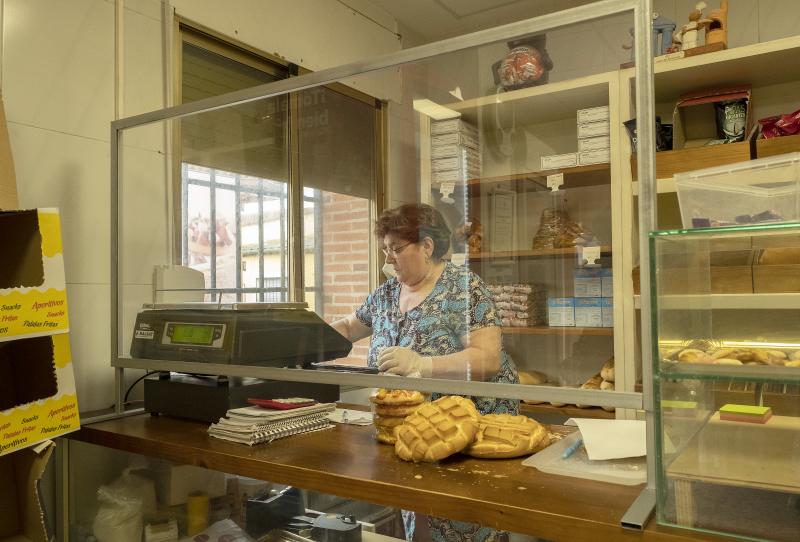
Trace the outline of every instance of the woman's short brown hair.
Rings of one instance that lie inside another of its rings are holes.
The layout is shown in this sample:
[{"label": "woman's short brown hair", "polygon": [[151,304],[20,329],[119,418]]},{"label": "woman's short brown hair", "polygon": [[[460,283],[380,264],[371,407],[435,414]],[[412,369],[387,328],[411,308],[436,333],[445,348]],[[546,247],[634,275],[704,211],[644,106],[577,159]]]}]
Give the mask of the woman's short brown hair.
[{"label": "woman's short brown hair", "polygon": [[392,235],[409,242],[418,243],[426,237],[432,238],[434,247],[432,257],[438,260],[448,252],[450,245],[450,237],[451,233],[440,212],[430,205],[419,203],[417,204],[404,204],[394,208],[384,210],[376,221],[376,234],[380,239],[388,235]]}]

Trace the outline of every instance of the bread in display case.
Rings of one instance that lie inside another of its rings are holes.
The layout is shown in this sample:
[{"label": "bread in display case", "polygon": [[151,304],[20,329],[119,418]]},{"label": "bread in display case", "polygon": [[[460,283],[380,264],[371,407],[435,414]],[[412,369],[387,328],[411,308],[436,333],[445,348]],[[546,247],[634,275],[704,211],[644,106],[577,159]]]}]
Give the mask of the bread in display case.
[{"label": "bread in display case", "polygon": [[[714,531],[762,540],[766,532],[771,540],[799,540],[800,536],[800,385],[800,299],[796,293],[713,294],[711,265],[717,251],[731,245],[751,247],[753,261],[759,261],[765,251],[795,247],[800,239],[800,224],[788,223],[756,226],[663,231],[651,233],[651,262],[653,273],[653,355],[655,386],[658,519],[661,523],[705,531]],[[679,273],[670,263],[680,259]]]}]

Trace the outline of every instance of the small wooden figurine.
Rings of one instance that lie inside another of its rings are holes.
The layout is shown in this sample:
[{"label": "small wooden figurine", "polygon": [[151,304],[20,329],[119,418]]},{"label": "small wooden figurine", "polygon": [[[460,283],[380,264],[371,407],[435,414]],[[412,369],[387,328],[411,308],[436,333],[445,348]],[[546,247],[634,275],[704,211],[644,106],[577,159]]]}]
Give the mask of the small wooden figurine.
[{"label": "small wooden figurine", "polygon": [[680,44],[680,50],[685,51],[699,46],[699,34],[700,30],[706,29],[712,20],[703,17],[703,11],[707,6],[705,2],[698,2],[695,7],[695,10],[690,13],[689,18],[689,23],[683,25],[679,31],[677,31],[673,37],[674,42]]},{"label": "small wooden figurine", "polygon": [[706,31],[706,45],[717,43],[721,43],[723,48],[727,49],[728,31],[728,0],[721,0],[719,9],[711,11],[709,15],[709,24]]}]

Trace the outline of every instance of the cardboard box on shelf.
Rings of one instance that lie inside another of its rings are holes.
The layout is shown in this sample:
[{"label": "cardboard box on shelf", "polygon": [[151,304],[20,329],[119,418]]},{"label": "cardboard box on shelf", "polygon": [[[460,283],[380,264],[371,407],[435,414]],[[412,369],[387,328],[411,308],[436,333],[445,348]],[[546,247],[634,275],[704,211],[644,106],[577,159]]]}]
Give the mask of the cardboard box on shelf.
[{"label": "cardboard box on shelf", "polygon": [[158,503],[164,506],[173,506],[183,504],[187,502],[189,494],[196,491],[203,491],[208,494],[209,498],[216,498],[227,494],[227,482],[225,473],[190,465],[174,465],[170,463],[158,461],[152,463],[151,468],[145,473],[148,477],[153,479]]},{"label": "cardboard box on shelf", "polygon": [[577,153],[564,153],[566,154],[554,155],[546,155],[541,157],[541,170],[549,170],[573,167],[577,166]]},{"label": "cardboard box on shelf", "polygon": [[0,249],[2,253],[0,260],[0,342],[25,337],[34,337],[69,331],[59,212],[55,209],[33,209],[35,210],[0,211]]},{"label": "cardboard box on shelf", "polygon": [[800,134],[778,137],[767,139],[757,139],[755,142],[755,152],[756,158],[760,158],[800,151]]},{"label": "cardboard box on shelf", "polygon": [[601,311],[602,327],[606,328],[610,328],[614,327],[613,318],[613,298],[604,296],[600,299],[601,307]]},{"label": "cardboard box on shelf", "polygon": [[601,298],[596,297],[575,298],[575,327],[602,327],[602,315]]},{"label": "cardboard box on shelf", "polygon": [[[705,146],[668,151],[656,152],[656,179],[669,179],[675,174],[710,167],[735,163],[750,160],[752,155],[750,141],[721,145]],[[631,158],[632,180],[638,181],[637,160],[635,153]]]},{"label": "cardboard box on shelf", "polygon": [[[658,152],[656,156],[656,175],[658,179],[671,178],[674,174],[750,160],[753,156],[752,127],[753,121],[751,91],[750,85],[739,86],[695,92],[682,95],[673,110],[673,150]],[[716,103],[746,99],[747,105],[746,117],[742,128],[745,140],[731,143],[708,145],[718,138]],[[636,156],[631,157],[632,178],[635,182],[638,178]]]},{"label": "cardboard box on shelf", "polygon": [[578,142],[578,152],[594,151],[601,150],[610,150],[610,136],[600,136],[591,138],[579,139]]},{"label": "cardboard box on shelf", "polygon": [[39,499],[39,483],[44,473],[55,446],[51,440],[36,447],[18,451],[0,458],[0,480],[4,480],[0,487],[0,542],[48,542],[50,538],[42,505]]},{"label": "cardboard box on shelf", "polygon": [[753,267],[753,285],[755,293],[800,293],[800,247],[782,247],[780,248],[766,248],[761,251],[757,261]]},{"label": "cardboard box on shelf", "polygon": [[582,139],[606,136],[610,136],[610,126],[609,121],[594,122],[582,124],[578,124],[577,129],[577,135],[579,140]]},{"label": "cardboard box on shelf", "polygon": [[570,297],[568,298],[548,298],[548,322],[550,327],[575,327],[575,298]]},{"label": "cardboard box on shelf", "polygon": [[610,163],[610,149],[600,149],[598,150],[584,151],[578,153],[578,165],[582,166],[605,163]]},{"label": "cardboard box on shelf", "polygon": [[470,131],[471,132],[453,132],[445,133],[431,137],[431,144],[432,148],[435,148],[446,145],[456,145],[468,147],[474,149],[479,149],[479,140],[476,135],[476,134]]},{"label": "cardboard box on shelf", "polygon": [[605,298],[609,298],[613,297],[613,270],[610,268],[602,268],[601,273],[601,297]]},{"label": "cardboard box on shelf", "polygon": [[728,102],[744,101],[746,105],[746,114],[742,125],[735,126],[743,135],[739,141],[746,141],[751,134],[752,122],[751,85],[739,85],[734,87],[715,89],[689,93],[682,95],[676,105],[673,112],[673,150],[706,146],[710,142],[720,139],[721,135],[717,115],[716,104]]},{"label": "cardboard box on shelf", "polygon": [[481,158],[471,153],[467,153],[460,149],[455,156],[440,158],[431,160],[431,172],[441,172],[449,170],[465,169],[472,170],[480,170],[481,164]]},{"label": "cardboard box on shelf", "polygon": [[600,106],[598,107],[583,109],[577,111],[577,124],[583,124],[603,121],[608,122],[610,118],[609,107],[607,106]]},{"label": "cardboard box on shelf", "polygon": [[[702,260],[693,263],[687,254],[672,254],[668,263],[669,267],[659,268],[660,294],[675,295],[708,294],[724,294],[753,293],[753,268],[754,254],[752,250],[730,250],[732,251],[711,252],[708,261]],[[640,294],[640,269],[637,265],[633,270],[632,277],[635,294]]]},{"label": "cardboard box on shelf", "polygon": [[579,268],[574,271],[574,295],[576,298],[601,297],[602,291],[602,268],[597,267],[593,268]]},{"label": "cardboard box on shelf", "polygon": [[473,137],[477,137],[477,129],[472,125],[460,119],[446,119],[446,120],[431,121],[430,128],[431,135],[436,136],[448,133],[457,132],[463,132],[472,135]]},{"label": "cardboard box on shelf", "polygon": [[49,336],[20,339],[0,343],[0,456],[19,450],[79,429],[80,423],[68,334],[59,334]]}]

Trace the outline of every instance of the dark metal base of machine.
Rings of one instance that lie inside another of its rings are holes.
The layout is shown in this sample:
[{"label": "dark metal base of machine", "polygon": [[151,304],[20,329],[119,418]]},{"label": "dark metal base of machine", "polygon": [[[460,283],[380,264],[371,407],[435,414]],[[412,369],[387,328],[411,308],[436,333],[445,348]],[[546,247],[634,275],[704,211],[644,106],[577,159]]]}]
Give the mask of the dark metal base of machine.
[{"label": "dark metal base of machine", "polygon": [[158,414],[211,423],[217,422],[230,409],[248,406],[247,398],[270,399],[274,398],[301,397],[311,398],[321,402],[334,402],[339,400],[339,389],[337,385],[280,381],[268,381],[250,378],[239,378],[221,382],[215,377],[202,377],[172,373],[169,378],[156,376],[148,377],[144,382],[144,409],[152,414]]}]

